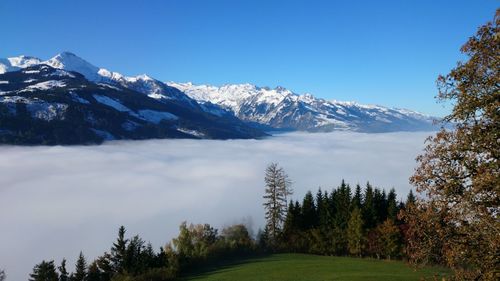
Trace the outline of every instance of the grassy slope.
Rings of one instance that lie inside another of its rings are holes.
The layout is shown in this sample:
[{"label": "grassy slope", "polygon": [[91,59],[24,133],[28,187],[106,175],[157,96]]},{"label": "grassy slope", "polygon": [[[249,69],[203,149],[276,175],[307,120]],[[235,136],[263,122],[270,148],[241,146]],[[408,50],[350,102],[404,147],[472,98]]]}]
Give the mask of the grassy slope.
[{"label": "grassy slope", "polygon": [[332,257],[298,254],[280,254],[269,256],[264,258],[247,260],[239,263],[218,268],[213,271],[201,273],[187,277],[182,280],[211,280],[215,281],[236,280],[241,281],[250,280],[254,281],[263,280],[289,280],[300,281],[309,280],[313,281],[334,280],[382,280],[386,281],[393,280],[420,280],[421,277],[430,277],[435,274],[444,275],[448,272],[444,269],[438,268],[425,268],[418,271],[415,271],[404,263],[400,261],[385,261],[370,259],[364,259],[341,257]]}]

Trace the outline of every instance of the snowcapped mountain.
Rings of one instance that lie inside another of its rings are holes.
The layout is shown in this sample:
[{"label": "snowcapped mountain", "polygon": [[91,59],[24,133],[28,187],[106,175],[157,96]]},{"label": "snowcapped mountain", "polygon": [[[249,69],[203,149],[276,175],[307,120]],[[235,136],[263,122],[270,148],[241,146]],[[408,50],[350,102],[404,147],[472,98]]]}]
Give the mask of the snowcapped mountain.
[{"label": "snowcapped mountain", "polygon": [[130,77],[95,66],[72,53],[64,52],[44,61],[36,57],[23,56],[0,59],[0,143],[62,144],[92,143],[110,139],[174,138],[178,137],[223,139],[230,138],[257,138],[267,135],[262,131],[280,129],[314,131],[348,130],[364,132],[412,131],[435,129],[432,118],[414,111],[348,102],[329,101],[307,94],[299,95],[282,87],[272,89],[249,84],[214,86],[185,83],[164,83],[146,75]]},{"label": "snowcapped mountain", "polygon": [[119,86],[134,90],[159,100],[168,99],[182,103],[187,106],[198,107],[197,103],[180,91],[144,74],[133,77],[127,77],[117,72],[113,72],[106,69],[95,66],[74,54],[69,52],[63,52],[46,61],[33,57],[25,56],[13,57],[5,59],[0,59],[0,74],[7,72],[19,70],[23,68],[39,64],[45,64],[57,69],[62,69],[68,71],[72,71],[80,73],[88,80],[95,83],[101,83],[114,86]]},{"label": "snowcapped mountain", "polygon": [[3,59],[5,58],[0,58],[0,74],[2,74],[6,72],[19,70],[19,69],[27,67],[41,63],[41,60],[37,58],[26,56],[17,56],[19,57],[14,57]]},{"label": "snowcapped mountain", "polygon": [[232,112],[239,118],[243,120],[274,128],[316,131],[351,130],[365,132],[412,131],[436,129],[433,125],[434,118],[410,110],[391,108],[373,105],[364,105],[352,102],[329,101],[317,98],[309,94],[299,95],[281,86],[273,89],[247,84],[226,85],[219,87],[207,85],[194,85],[190,83],[182,83],[168,82],[167,84],[182,91],[201,104],[209,104],[209,111],[214,112],[214,105],[220,106],[220,110]]},{"label": "snowcapped mountain", "polygon": [[197,103],[190,99],[182,92],[144,74],[133,77],[127,77],[117,72],[113,72],[106,69],[97,67],[72,53],[68,52],[63,52],[46,61],[40,62],[56,68],[70,71],[74,71],[82,74],[87,79],[95,83],[101,83],[119,86],[134,90],[147,95],[152,98],[159,99],[159,100],[166,99],[177,101],[191,107],[197,107]]},{"label": "snowcapped mountain", "polygon": [[128,77],[96,67],[71,53],[62,53],[47,61],[29,57],[20,57],[1,60],[0,85],[0,143],[23,144],[75,144],[98,143],[104,140],[121,139],[174,138],[196,138],[217,139],[240,138],[257,138],[267,135],[261,131],[250,126],[233,115],[221,116],[208,113],[192,99],[179,90],[147,76]]}]

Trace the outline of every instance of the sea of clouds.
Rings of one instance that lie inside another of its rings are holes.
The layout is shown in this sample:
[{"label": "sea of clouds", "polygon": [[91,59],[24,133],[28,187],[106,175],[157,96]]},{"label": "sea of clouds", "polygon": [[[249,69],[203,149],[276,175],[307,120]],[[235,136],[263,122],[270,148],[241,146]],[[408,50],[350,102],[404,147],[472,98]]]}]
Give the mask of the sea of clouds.
[{"label": "sea of clouds", "polygon": [[70,271],[80,250],[90,259],[108,251],[120,225],[126,225],[128,235],[138,234],[157,248],[162,246],[177,234],[179,224],[184,220],[195,223],[209,223],[217,227],[243,222],[255,231],[264,224],[262,204],[264,170],[269,162],[278,162],[293,180],[294,198],[300,200],[308,189],[316,193],[318,186],[327,191],[339,185],[343,178],[352,185],[369,181],[374,185],[388,189],[394,187],[402,199],[411,188],[408,179],[416,166],[415,157],[422,152],[426,138],[432,132],[370,134],[337,132],[333,133],[293,133],[281,134],[262,140],[233,140],[223,141],[201,140],[163,140],[110,142],[100,146],[36,147],[0,146],[0,267],[6,270],[8,280],[27,280],[33,266],[42,260],[55,260],[58,265],[63,257],[67,257]]}]

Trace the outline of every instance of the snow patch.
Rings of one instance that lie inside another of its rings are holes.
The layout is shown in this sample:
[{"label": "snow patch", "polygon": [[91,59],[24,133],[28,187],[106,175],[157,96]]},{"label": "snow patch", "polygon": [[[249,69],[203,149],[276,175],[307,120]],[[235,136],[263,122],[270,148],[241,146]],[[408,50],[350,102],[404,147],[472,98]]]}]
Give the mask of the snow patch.
[{"label": "snow patch", "polygon": [[104,83],[98,83],[98,85],[109,88],[116,90],[121,91],[121,89],[117,87]]},{"label": "snow patch", "polygon": [[54,88],[59,88],[64,87],[67,85],[62,81],[54,80],[50,80],[48,81],[42,82],[32,85],[29,86],[25,88],[26,91],[37,90],[48,90]]},{"label": "snow patch", "polygon": [[84,104],[89,104],[91,103],[87,100],[82,98],[77,94],[73,92],[71,92],[69,93],[72,99],[77,102]]},{"label": "snow patch", "polygon": [[177,116],[168,112],[163,112],[151,110],[139,110],[138,112],[141,118],[152,123],[158,124],[163,120],[177,120],[178,118]]},{"label": "snow patch", "polygon": [[37,74],[41,72],[38,70],[26,70],[24,71],[23,72],[23,73],[28,74]]},{"label": "snow patch", "polygon": [[149,76],[145,74],[144,74],[133,77],[124,77],[124,79],[128,82],[134,83],[141,80],[144,81],[154,81],[154,79]]},{"label": "snow patch", "polygon": [[46,76],[50,76],[67,77],[74,78],[76,77],[72,74],[70,72],[59,69],[56,69],[56,70],[48,75]]},{"label": "snow patch", "polygon": [[64,114],[68,108],[67,104],[56,103],[38,102],[27,104],[27,109],[30,113],[33,118],[44,119],[42,120],[51,121],[55,119],[64,119]]},{"label": "snow patch", "polygon": [[202,138],[206,135],[204,133],[194,130],[192,130],[184,128],[175,128],[179,131],[183,133],[191,135],[197,137]]},{"label": "snow patch", "polygon": [[13,66],[21,68],[24,68],[35,65],[40,64],[41,60],[37,58],[28,56],[21,55],[23,56],[13,57],[11,57],[7,59],[10,63]]},{"label": "snow patch", "polygon": [[94,98],[100,103],[113,108],[119,111],[124,112],[130,112],[131,110],[127,107],[122,104],[118,101],[114,99],[110,98],[106,96],[98,95],[93,95]]},{"label": "snow patch", "polygon": [[152,123],[159,124],[163,120],[177,120],[178,118],[177,116],[168,112],[166,112],[144,109],[145,110],[140,110],[136,113],[118,101],[109,97],[100,95],[92,95],[98,102],[111,107],[121,112],[128,112],[132,116]]},{"label": "snow patch", "polygon": [[64,115],[68,107],[68,104],[58,103],[51,103],[40,100],[36,98],[32,98],[32,99],[20,96],[0,96],[0,103],[4,104],[7,108],[10,114],[16,114],[17,110],[16,108],[18,103],[26,104],[26,108],[27,110],[33,118],[42,119],[48,121],[56,119],[64,119]]}]

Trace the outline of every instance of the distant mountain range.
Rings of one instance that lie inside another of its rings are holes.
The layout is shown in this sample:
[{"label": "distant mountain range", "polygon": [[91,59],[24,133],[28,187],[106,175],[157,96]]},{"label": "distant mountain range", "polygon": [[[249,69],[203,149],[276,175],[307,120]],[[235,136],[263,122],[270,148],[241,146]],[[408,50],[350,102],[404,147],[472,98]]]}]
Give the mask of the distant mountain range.
[{"label": "distant mountain range", "polygon": [[97,67],[70,52],[65,52],[45,61],[34,57],[24,56],[0,59],[0,143],[23,144],[77,144],[98,143],[104,140],[124,139],[175,138],[206,138],[210,139],[255,138],[266,136],[265,131],[281,129],[315,131],[349,130],[364,132],[412,131],[434,129],[431,117],[408,110],[394,109],[378,106],[370,106],[349,102],[328,101],[308,95],[298,95],[284,88],[269,89],[247,84],[217,87],[187,83],[162,82],[145,75],[129,77]]},{"label": "distant mountain range", "polygon": [[418,131],[423,130],[432,130],[434,118],[420,113],[404,109],[389,108],[375,105],[364,105],[352,102],[329,101],[317,98],[309,94],[298,95],[283,87],[279,87],[272,89],[265,87],[259,87],[250,84],[226,85],[219,87],[204,85],[194,85],[190,83],[179,83],[169,82],[167,84],[182,91],[205,107],[207,111],[217,113],[213,111],[213,104],[217,105],[226,110],[233,113],[242,120],[268,126],[273,128],[314,131],[321,131],[346,130],[364,132]]}]

